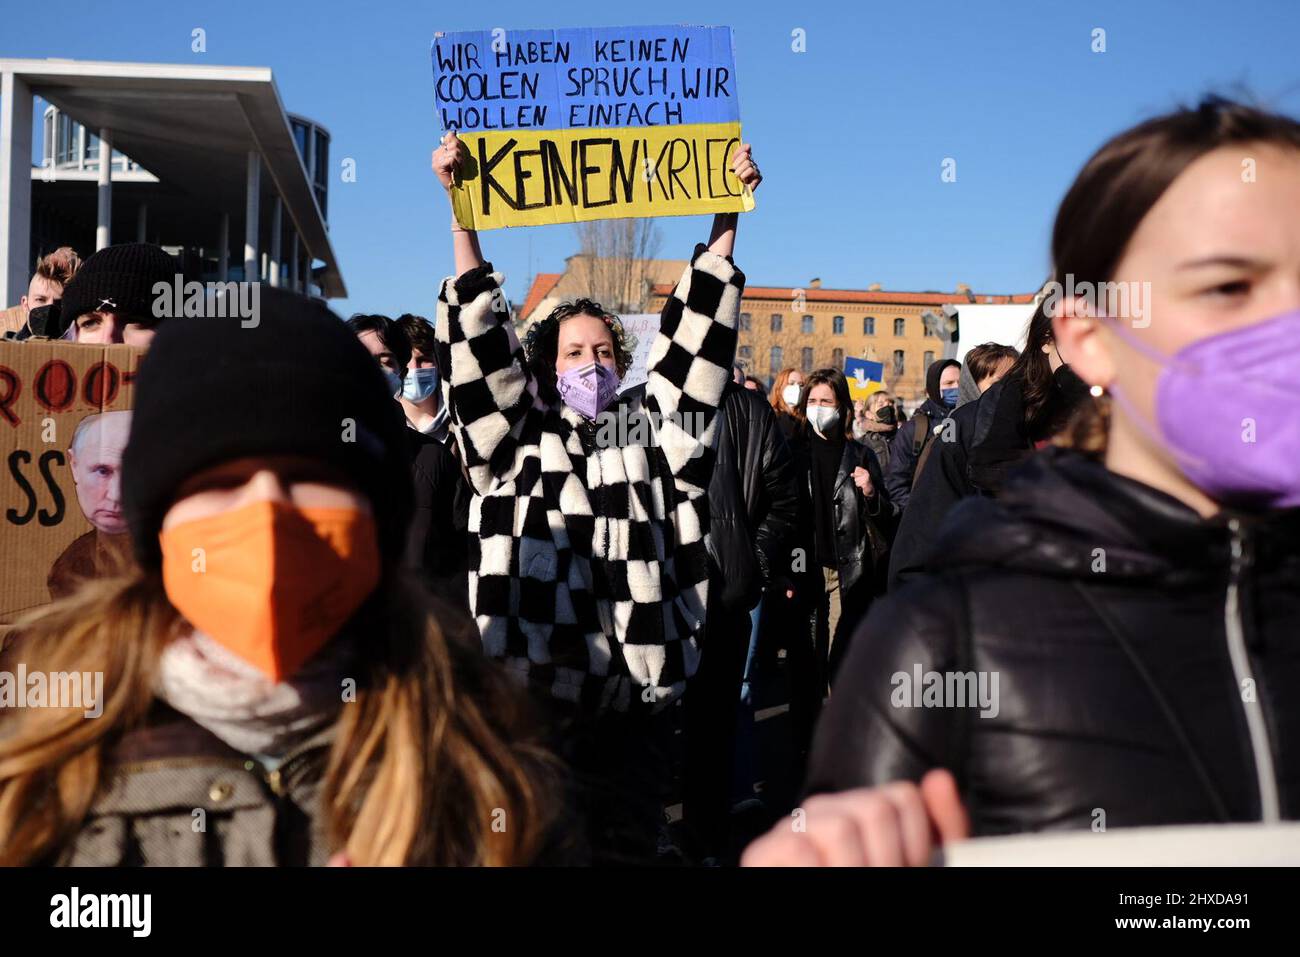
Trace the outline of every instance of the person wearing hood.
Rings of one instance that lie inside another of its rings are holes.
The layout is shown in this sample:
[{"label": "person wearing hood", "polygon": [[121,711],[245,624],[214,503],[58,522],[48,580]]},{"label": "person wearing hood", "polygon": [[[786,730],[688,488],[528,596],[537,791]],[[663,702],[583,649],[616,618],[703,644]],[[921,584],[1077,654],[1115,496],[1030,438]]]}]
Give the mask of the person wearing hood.
[{"label": "person wearing hood", "polygon": [[[748,849],[746,864],[927,864],[937,845],[973,836],[1258,822],[1268,825],[1300,818],[1300,644],[1300,382],[1293,370],[1300,321],[1300,121],[1213,97],[1117,135],[1089,160],[1062,201],[1053,232],[1054,291],[1076,289],[1051,307],[1054,344],[1092,394],[1057,445],[1035,454],[1003,483],[999,498],[967,498],[947,517],[929,574],[876,602],[862,628],[874,641],[854,647],[818,733],[800,829],[783,824]],[[1145,290],[1140,305],[1096,301],[1085,292],[1103,287]],[[1241,155],[1255,157],[1261,174],[1247,190],[1240,183]]]},{"label": "person wearing hood", "polygon": [[908,506],[920,460],[933,438],[935,430],[957,405],[961,364],[954,359],[941,359],[931,363],[926,373],[926,400],[912,416],[899,427],[891,442],[889,465],[885,473],[885,484],[895,511],[904,511]]},{"label": "person wearing hood", "polygon": [[934,552],[937,532],[948,513],[961,499],[975,495],[996,496],[1009,472],[1061,430],[1089,392],[1062,357],[1052,330],[1052,317],[1042,301],[1030,319],[1025,348],[1005,376],[988,387],[978,400],[957,408],[933,446],[913,488],[908,509],[902,514],[890,559],[889,580],[890,589],[922,573]]}]

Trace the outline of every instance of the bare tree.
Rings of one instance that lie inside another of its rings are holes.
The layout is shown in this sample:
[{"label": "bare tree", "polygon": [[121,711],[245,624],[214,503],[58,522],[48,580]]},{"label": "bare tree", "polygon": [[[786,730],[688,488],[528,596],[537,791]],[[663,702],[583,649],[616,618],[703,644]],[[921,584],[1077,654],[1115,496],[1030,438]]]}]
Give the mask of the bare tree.
[{"label": "bare tree", "polygon": [[579,241],[584,284],[588,295],[610,310],[619,313],[635,313],[643,311],[647,296],[647,261],[657,257],[662,237],[655,219],[592,220],[575,224]]}]

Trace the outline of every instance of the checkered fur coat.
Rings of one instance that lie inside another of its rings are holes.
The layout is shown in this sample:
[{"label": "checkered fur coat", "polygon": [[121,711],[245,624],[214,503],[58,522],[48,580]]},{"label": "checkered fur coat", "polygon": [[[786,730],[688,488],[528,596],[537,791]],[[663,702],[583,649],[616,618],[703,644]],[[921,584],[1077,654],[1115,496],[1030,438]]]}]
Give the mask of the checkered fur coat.
[{"label": "checkered fur coat", "polygon": [[595,427],[557,399],[547,402],[529,371],[500,290],[502,276],[486,265],[441,284],[436,327],[437,361],[448,389],[451,426],[474,491],[470,515],[469,591],[485,651],[552,696],[590,710],[660,708],[680,695],[699,661],[696,637],[703,625],[708,594],[708,487],[714,459],[717,409],[734,361],[737,319],[744,277],[731,261],[699,246],[662,312],[661,327],[649,353],[649,382],[618,401],[659,424],[649,443],[597,448]]}]

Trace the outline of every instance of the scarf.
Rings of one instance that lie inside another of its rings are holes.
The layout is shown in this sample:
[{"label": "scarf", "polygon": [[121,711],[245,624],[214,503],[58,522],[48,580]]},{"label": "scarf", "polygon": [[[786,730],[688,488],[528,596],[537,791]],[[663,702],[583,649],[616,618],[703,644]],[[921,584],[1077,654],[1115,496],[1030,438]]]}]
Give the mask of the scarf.
[{"label": "scarf", "polygon": [[276,763],[336,718],[342,703],[342,679],[355,674],[352,642],[346,638],[335,639],[288,680],[277,683],[209,637],[193,631],[168,644],[161,656],[156,692],[161,699],[240,752]]}]

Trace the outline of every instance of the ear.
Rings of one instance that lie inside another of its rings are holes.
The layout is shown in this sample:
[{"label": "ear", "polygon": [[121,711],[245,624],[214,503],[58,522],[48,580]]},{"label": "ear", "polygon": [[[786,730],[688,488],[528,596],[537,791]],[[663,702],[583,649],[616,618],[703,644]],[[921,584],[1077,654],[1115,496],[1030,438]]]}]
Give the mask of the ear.
[{"label": "ear", "polygon": [[1076,375],[1089,385],[1109,386],[1115,375],[1109,344],[1101,332],[1101,322],[1096,318],[1091,304],[1082,296],[1061,300],[1059,308],[1053,318],[1053,335],[1057,350]]}]

